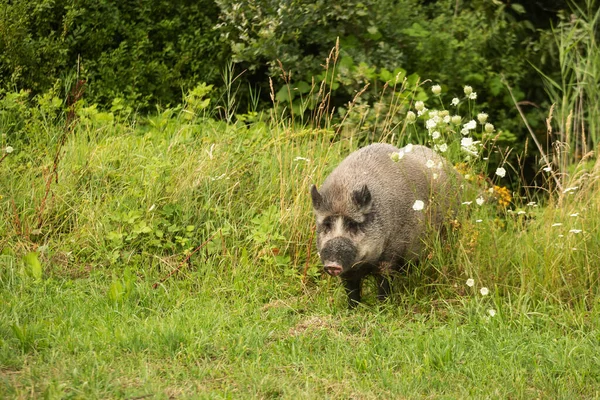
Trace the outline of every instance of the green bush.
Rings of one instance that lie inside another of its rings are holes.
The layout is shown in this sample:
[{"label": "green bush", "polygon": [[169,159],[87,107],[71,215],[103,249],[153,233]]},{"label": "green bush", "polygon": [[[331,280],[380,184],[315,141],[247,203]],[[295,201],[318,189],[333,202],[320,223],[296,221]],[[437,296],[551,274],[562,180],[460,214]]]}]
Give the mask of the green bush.
[{"label": "green bush", "polygon": [[0,3],[0,83],[0,87],[15,89],[29,89],[34,94],[46,91],[59,79],[69,82],[75,74],[88,81],[86,96],[90,101],[108,105],[117,97],[123,98],[136,109],[143,109],[155,103],[172,104],[181,102],[182,93],[202,82],[217,82],[227,51],[213,27],[217,22],[219,10],[211,0],[200,1],[180,0],[170,1],[144,0],[137,2],[42,0],[19,0]]},{"label": "green bush", "polygon": [[[502,81],[502,76],[511,84],[518,100],[522,100],[526,93],[538,94],[539,80],[529,79],[534,72],[527,62],[539,53],[536,28],[528,19],[524,6],[514,3],[478,1],[466,4],[445,0],[424,3],[416,0],[353,1],[337,6],[324,1],[313,2],[301,1],[283,5],[271,0],[235,3],[216,0],[222,11],[223,22],[220,27],[232,50],[234,61],[247,70],[251,79],[262,83],[263,94],[272,90],[265,78],[257,78],[267,73],[275,80],[276,100],[293,103],[291,107],[295,113],[313,109],[318,102],[306,103],[310,95],[315,96],[324,80],[332,92],[328,103],[337,108],[341,118],[348,109],[347,104],[370,83],[357,101],[360,116],[350,121],[375,134],[381,111],[376,109],[382,103],[391,104],[390,98],[382,94],[384,87],[400,72],[402,77],[413,74],[411,84],[418,76],[443,85],[446,92],[461,95],[463,85],[471,85],[479,91],[484,108],[489,108],[495,119],[503,121],[503,129],[515,132],[521,131],[521,123]],[[339,53],[333,50],[339,38]],[[302,107],[304,101],[309,107]]]}]

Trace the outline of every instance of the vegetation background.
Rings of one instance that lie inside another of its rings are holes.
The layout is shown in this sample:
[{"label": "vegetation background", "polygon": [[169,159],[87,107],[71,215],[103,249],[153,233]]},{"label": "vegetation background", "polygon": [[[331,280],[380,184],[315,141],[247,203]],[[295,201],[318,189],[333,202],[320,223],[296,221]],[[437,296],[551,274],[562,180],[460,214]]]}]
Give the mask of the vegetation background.
[{"label": "vegetation background", "polygon": [[[0,398],[242,398],[532,398],[600,398],[600,285],[600,212],[598,147],[600,112],[600,11],[596,0],[561,2],[371,0],[346,2],[341,6],[323,1],[175,1],[0,0]],[[459,113],[459,123],[439,124],[448,157],[468,182],[465,202],[447,241],[430,240],[426,260],[395,280],[393,299],[377,305],[371,285],[365,285],[365,307],[346,311],[342,288],[320,272],[308,192],[350,151],[373,141],[441,145],[426,124]],[[469,137],[459,131],[471,121]],[[475,145],[477,158],[464,154]]]}]

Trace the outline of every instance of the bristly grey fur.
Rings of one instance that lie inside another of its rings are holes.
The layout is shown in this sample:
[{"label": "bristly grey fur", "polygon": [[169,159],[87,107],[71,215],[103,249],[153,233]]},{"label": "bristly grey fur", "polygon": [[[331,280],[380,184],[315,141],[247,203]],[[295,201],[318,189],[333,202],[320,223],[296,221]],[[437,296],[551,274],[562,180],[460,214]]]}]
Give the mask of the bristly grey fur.
[{"label": "bristly grey fur", "polygon": [[[414,145],[408,153],[404,147],[404,155],[395,163],[390,156],[400,150],[392,145],[379,143],[370,145],[351,154],[328,176],[319,190],[313,185],[311,193],[317,225],[317,247],[320,254],[332,239],[343,237],[350,240],[356,248],[354,261],[349,264],[346,256],[335,257],[336,249],[327,249],[328,260],[322,259],[329,273],[338,274],[344,281],[358,281],[358,289],[363,276],[370,273],[385,274],[391,269],[400,270],[406,262],[416,260],[421,256],[427,228],[441,229],[442,223],[460,204],[457,193],[459,178],[454,169],[439,155],[427,147]],[[424,210],[418,211],[413,209],[416,199],[425,203]],[[355,287],[349,290],[349,296],[360,299]],[[340,266],[341,259],[347,260]]]}]

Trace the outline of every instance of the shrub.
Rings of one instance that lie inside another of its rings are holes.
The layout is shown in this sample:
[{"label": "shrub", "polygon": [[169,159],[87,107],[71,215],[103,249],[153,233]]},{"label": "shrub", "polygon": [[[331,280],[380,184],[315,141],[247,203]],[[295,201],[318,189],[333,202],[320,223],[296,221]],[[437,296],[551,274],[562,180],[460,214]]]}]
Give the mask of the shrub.
[{"label": "shrub", "polygon": [[219,10],[211,0],[193,2],[188,0],[123,2],[81,0],[77,2],[62,0],[18,0],[0,4],[0,12],[3,16],[0,28],[0,87],[31,89],[33,95],[48,90],[58,78],[69,82],[69,77],[77,74],[88,81],[87,97],[92,101],[107,105],[119,96],[137,108],[143,109],[153,104],[172,104],[181,102],[183,92],[201,82],[216,82],[227,51],[212,27],[216,24]]}]

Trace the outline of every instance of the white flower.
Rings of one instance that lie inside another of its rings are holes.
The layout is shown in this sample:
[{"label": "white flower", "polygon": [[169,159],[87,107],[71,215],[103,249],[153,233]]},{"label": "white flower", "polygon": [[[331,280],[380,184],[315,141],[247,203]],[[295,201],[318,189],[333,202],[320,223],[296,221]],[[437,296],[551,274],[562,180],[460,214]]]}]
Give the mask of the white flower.
[{"label": "white flower", "polygon": [[490,133],[492,133],[494,130],[495,129],[493,124],[489,123],[486,123],[484,127],[485,132]]},{"label": "white flower", "polygon": [[404,148],[404,152],[409,153],[407,152],[411,152],[413,148],[413,144],[409,144],[411,143],[407,144]]},{"label": "white flower", "polygon": [[527,206],[531,206],[536,207],[537,205],[535,201],[529,201],[531,202],[527,203]]},{"label": "white flower", "polygon": [[440,95],[442,89],[440,85],[435,85],[433,86],[432,86],[431,90],[434,95]]},{"label": "white flower", "polygon": [[448,148],[448,145],[445,143],[441,143],[443,144],[437,145],[435,146],[437,150],[438,150],[443,153],[444,152],[446,152]]},{"label": "white flower", "polygon": [[474,143],[472,138],[468,137],[463,137],[461,140],[461,146],[467,148],[472,146],[473,144]]},{"label": "white flower", "polygon": [[470,278],[468,280],[467,278],[466,284],[467,286],[472,287],[473,287],[475,282],[474,283],[474,279]]},{"label": "white flower", "polygon": [[482,124],[482,125],[486,123],[488,116],[488,114],[486,113],[479,113],[477,116],[477,118],[480,124]]},{"label": "white flower", "polygon": [[564,224],[560,223],[553,223],[551,226],[554,227],[561,226]]},{"label": "white flower", "polygon": [[5,152],[8,154],[12,153],[14,149],[12,148],[14,147],[8,146],[5,147]]},{"label": "white flower", "polygon": [[424,209],[424,202],[421,200],[416,200],[413,205],[413,210],[418,211],[420,211]]},{"label": "white flower", "polygon": [[410,111],[408,111],[406,117],[407,124],[408,123],[414,123],[416,119],[416,114],[414,112]]},{"label": "white flower", "polygon": [[465,137],[461,139],[461,147],[463,151],[465,151],[471,155],[476,156],[478,155],[476,146],[474,145],[480,142],[477,142],[473,141],[473,139],[469,137]]},{"label": "white flower", "polygon": [[517,215],[521,215],[526,214],[526,211],[521,210],[517,212]]},{"label": "white flower", "polygon": [[432,176],[432,177],[434,180],[438,179],[439,175],[437,173],[433,173]]},{"label": "white flower", "polygon": [[489,291],[487,287],[482,287],[480,290],[481,295],[485,296],[489,294]]},{"label": "white flower", "polygon": [[471,130],[476,129],[477,124],[476,124],[475,120],[472,120],[467,123],[463,125],[464,129]]},{"label": "white flower", "polygon": [[425,124],[427,129],[430,130],[436,127],[437,125],[437,121],[433,118],[431,118],[427,120]]},{"label": "white flower", "polygon": [[568,232],[571,233],[578,234],[582,232],[582,230],[580,229],[572,229]]},{"label": "white flower", "polygon": [[452,99],[451,104],[452,106],[456,106],[458,105],[460,100],[459,99],[455,97],[455,98]]},{"label": "white flower", "polygon": [[467,97],[468,96],[472,93],[473,93],[473,90],[471,86],[466,85],[465,87],[464,85],[464,93]]},{"label": "white flower", "polygon": [[421,111],[425,109],[423,101],[416,101],[415,104],[415,108],[417,111]]},{"label": "white flower", "polygon": [[443,118],[443,122],[447,124],[449,124],[451,120],[450,116],[448,115],[444,115]]},{"label": "white flower", "polygon": [[484,198],[482,197],[478,197],[476,200],[477,205],[479,205],[480,206],[484,204]]},{"label": "white flower", "polygon": [[477,98],[477,94],[476,92],[472,92],[472,93],[468,95],[468,98],[472,100],[478,99]]},{"label": "white flower", "polygon": [[496,314],[496,310],[492,309],[490,309],[489,308],[488,313],[490,316],[490,317],[494,317]]},{"label": "white flower", "polygon": [[497,167],[496,173],[495,171],[496,175],[497,175],[501,177],[505,177],[506,173],[506,171],[503,167],[499,167],[498,169]]},{"label": "white flower", "polygon": [[459,125],[461,122],[462,118],[458,115],[455,115],[451,117],[451,122],[456,125]]},{"label": "white flower", "polygon": [[441,135],[439,131],[434,131],[432,134],[432,139],[435,140],[439,139]]},{"label": "white flower", "polygon": [[427,159],[426,166],[428,168],[433,168],[435,166],[435,162],[433,160],[429,159],[428,161]]}]

